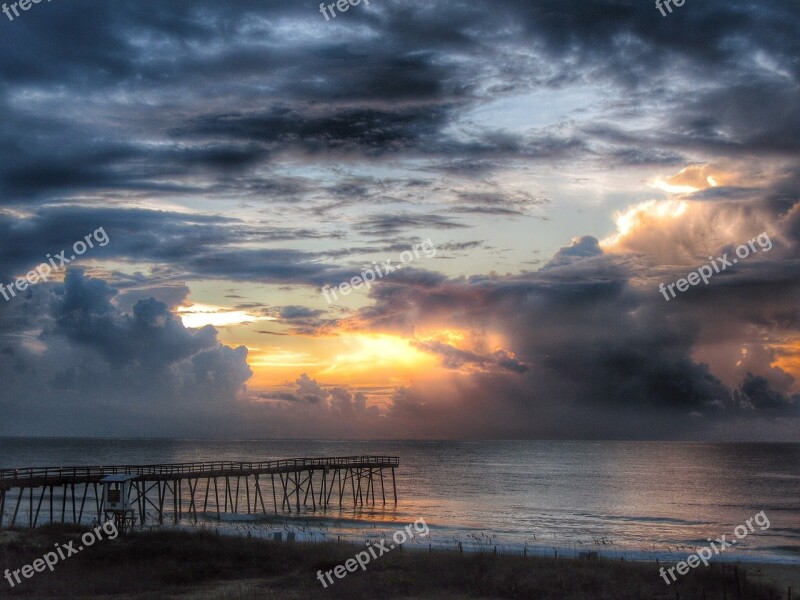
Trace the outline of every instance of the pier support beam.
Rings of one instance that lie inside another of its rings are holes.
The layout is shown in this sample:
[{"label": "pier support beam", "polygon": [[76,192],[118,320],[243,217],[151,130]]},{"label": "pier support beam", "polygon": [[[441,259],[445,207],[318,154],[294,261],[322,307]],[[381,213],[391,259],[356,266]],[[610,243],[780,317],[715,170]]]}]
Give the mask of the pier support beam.
[{"label": "pier support beam", "polygon": [[[203,515],[214,514],[220,520],[223,513],[239,514],[241,499],[246,502],[247,514],[267,513],[262,483],[272,485],[274,513],[326,509],[334,505],[337,485],[339,494],[339,510],[350,504],[345,492],[350,491],[354,509],[377,505],[376,489],[379,477],[381,487],[380,500],[386,505],[386,486],[384,468],[392,468],[392,490],[397,504],[397,490],[394,468],[400,465],[397,457],[351,457],[310,459],[288,459],[251,463],[213,462],[133,466],[31,468],[27,469],[0,469],[0,528],[19,526],[18,520],[27,521],[28,528],[50,523],[60,522],[83,523],[93,517],[88,507],[94,502],[98,522],[102,517],[105,509],[101,481],[107,474],[128,474],[134,476],[124,499],[137,515],[140,525],[146,524],[148,505],[157,512],[159,524],[172,512],[172,521],[177,525],[185,516],[199,522],[201,498]],[[188,509],[183,510],[183,483],[189,484]],[[282,502],[278,507],[276,474],[281,478]],[[219,484],[224,484],[222,503],[219,497]],[[172,497],[172,507],[166,505],[168,492]],[[205,490],[198,488],[201,478],[204,482]],[[28,517],[19,517],[19,512],[26,512]],[[89,500],[90,487],[95,498]],[[211,497],[212,479],[215,493]],[[243,476],[245,489],[240,490]],[[62,496],[56,499],[56,488]],[[9,518],[4,514],[8,504]],[[252,493],[249,485],[253,477]],[[155,489],[156,499],[151,498]]]}]

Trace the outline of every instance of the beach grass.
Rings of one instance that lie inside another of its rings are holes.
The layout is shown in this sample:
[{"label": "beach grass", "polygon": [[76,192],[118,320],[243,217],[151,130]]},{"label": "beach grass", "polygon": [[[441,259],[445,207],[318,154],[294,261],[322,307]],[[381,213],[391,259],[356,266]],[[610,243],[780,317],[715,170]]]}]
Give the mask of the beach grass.
[{"label": "beach grass", "polygon": [[[736,599],[775,600],[786,596],[764,581],[754,581],[741,566],[729,565],[695,569],[669,586],[661,579],[656,564],[614,560],[583,560],[468,553],[463,555],[453,551],[395,550],[371,561],[366,570],[349,573],[324,589],[316,575],[334,568],[364,549],[363,545],[328,543],[289,543],[220,535],[209,532],[188,532],[164,530],[104,540],[57,564],[53,572],[36,573],[12,589],[4,579],[0,581],[0,597],[53,598],[194,598],[351,599],[482,598],[557,600],[677,600],[732,600]],[[83,529],[73,526],[50,526],[30,531],[6,532],[0,540],[0,569],[17,569],[70,540],[78,540]]]}]

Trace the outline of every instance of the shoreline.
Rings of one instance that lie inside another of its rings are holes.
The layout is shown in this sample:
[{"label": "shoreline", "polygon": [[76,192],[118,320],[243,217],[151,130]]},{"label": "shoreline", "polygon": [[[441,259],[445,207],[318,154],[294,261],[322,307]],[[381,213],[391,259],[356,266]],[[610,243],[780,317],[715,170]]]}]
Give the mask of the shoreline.
[{"label": "shoreline", "polygon": [[[181,532],[190,533],[206,532],[234,538],[249,538],[273,542],[275,534],[281,534],[286,542],[289,534],[293,534],[295,543],[308,544],[350,543],[354,544],[385,539],[404,524],[402,520],[388,520],[376,521],[354,517],[336,517],[313,515],[290,517],[283,515],[261,515],[254,519],[252,515],[223,515],[222,521],[212,518],[196,522],[184,521],[174,524],[156,524],[139,526],[137,533]],[[697,551],[686,544],[671,543],[681,550],[645,550],[617,545],[597,545],[559,540],[550,543],[540,542],[529,544],[512,543],[496,540],[489,543],[478,543],[465,539],[453,539],[453,528],[430,525],[430,536],[421,541],[416,539],[406,543],[405,548],[412,550],[427,550],[430,545],[437,552],[460,552],[466,554],[483,554],[496,553],[500,555],[580,560],[584,554],[590,553],[603,560],[621,560],[646,564],[676,564]],[[800,568],[800,547],[787,547],[769,552],[756,552],[738,547],[713,556],[709,562],[717,564],[770,565]],[[0,529],[0,541],[6,533],[14,532],[22,535],[28,528]],[[325,526],[332,523],[339,525],[345,523],[351,526],[332,532]],[[84,522],[81,527],[89,527],[91,522]]]},{"label": "shoreline", "polygon": [[[193,531],[214,530],[224,535],[241,536],[249,532],[251,536],[269,540],[273,534],[282,531],[294,531],[298,543],[336,543],[338,537],[344,542],[357,543],[365,539],[375,540],[387,537],[394,530],[403,526],[403,520],[388,520],[376,521],[351,517],[308,516],[290,517],[279,515],[258,516],[225,515],[221,522],[213,518],[197,524],[188,523],[155,527],[167,530]],[[500,554],[511,556],[531,556],[580,559],[580,555],[589,552],[597,553],[602,559],[654,563],[678,562],[697,551],[689,545],[676,542],[669,544],[681,550],[649,550],[612,544],[608,545],[573,542],[557,540],[551,543],[539,542],[525,544],[500,540],[482,544],[464,539],[454,540],[453,534],[461,530],[429,524],[431,535],[422,545],[427,549],[429,543],[438,551],[459,551],[459,543],[464,553],[482,553],[493,552],[495,547]],[[710,562],[730,564],[767,564],[795,566],[800,570],[800,547],[790,547],[763,552],[737,548],[713,556]],[[349,524],[351,528],[342,528],[340,532],[328,533],[328,523]],[[265,532],[262,528],[268,524],[275,528]],[[406,546],[414,547],[417,543],[413,542]],[[246,533],[241,533],[236,529],[244,529]]]}]

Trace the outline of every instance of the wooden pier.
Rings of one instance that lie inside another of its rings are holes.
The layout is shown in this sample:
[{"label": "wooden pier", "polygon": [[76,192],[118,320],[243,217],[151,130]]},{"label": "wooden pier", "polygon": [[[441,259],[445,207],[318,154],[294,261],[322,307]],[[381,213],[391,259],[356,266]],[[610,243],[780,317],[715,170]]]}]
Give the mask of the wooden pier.
[{"label": "wooden pier", "polygon": [[[199,516],[221,518],[223,514],[260,514],[300,511],[301,507],[326,509],[334,503],[340,508],[374,506],[379,502],[386,504],[387,491],[397,504],[395,468],[399,467],[399,458],[382,456],[351,456],[347,457],[285,459],[260,462],[205,462],[170,464],[60,467],[40,467],[0,470],[0,528],[51,523],[81,523],[86,516],[101,520],[104,510],[101,480],[111,475],[133,475],[127,496],[141,524],[146,522],[149,511],[161,523],[170,515],[175,523],[184,518],[197,521]],[[391,470],[391,490],[388,490],[388,473],[384,474],[384,469]],[[20,509],[27,518],[18,520]]]}]

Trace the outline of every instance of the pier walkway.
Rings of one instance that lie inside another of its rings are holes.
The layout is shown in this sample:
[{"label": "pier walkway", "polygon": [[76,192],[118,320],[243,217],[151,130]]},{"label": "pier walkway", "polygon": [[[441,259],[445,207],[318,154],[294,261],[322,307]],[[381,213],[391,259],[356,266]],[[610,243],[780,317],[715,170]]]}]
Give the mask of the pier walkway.
[{"label": "pier walkway", "polygon": [[379,502],[386,504],[388,469],[391,473],[391,495],[397,503],[395,468],[399,467],[399,458],[384,456],[349,456],[324,458],[294,458],[256,462],[217,461],[168,464],[55,467],[37,467],[0,470],[0,528],[51,523],[81,523],[85,516],[96,516],[99,521],[104,511],[101,480],[111,475],[130,475],[127,501],[143,525],[150,516],[162,524],[169,515],[176,524],[183,517],[198,521],[199,515],[221,519],[223,514],[254,514],[272,512],[300,512],[301,508],[327,508],[338,501],[338,507],[374,506]]}]

